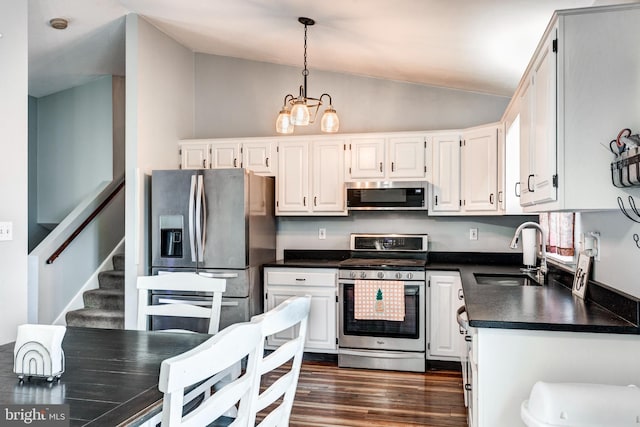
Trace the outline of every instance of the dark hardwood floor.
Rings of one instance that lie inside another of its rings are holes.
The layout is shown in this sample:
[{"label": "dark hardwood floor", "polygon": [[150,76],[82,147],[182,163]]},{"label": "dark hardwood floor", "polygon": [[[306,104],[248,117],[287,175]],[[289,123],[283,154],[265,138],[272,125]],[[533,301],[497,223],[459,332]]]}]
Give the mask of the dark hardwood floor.
[{"label": "dark hardwood floor", "polygon": [[[356,427],[401,426],[466,427],[466,410],[463,399],[461,373],[457,371],[440,370],[423,373],[412,373],[341,368],[337,367],[335,362],[305,361],[302,367],[296,396],[290,420],[290,426],[352,426]],[[266,384],[271,383],[268,378]]]}]

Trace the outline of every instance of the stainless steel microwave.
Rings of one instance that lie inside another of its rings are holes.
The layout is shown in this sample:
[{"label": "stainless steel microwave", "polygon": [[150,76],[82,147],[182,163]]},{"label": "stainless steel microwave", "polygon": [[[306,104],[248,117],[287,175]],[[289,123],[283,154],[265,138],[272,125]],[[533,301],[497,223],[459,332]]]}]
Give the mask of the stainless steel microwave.
[{"label": "stainless steel microwave", "polygon": [[408,182],[380,181],[378,182],[350,182],[346,183],[347,198],[347,206],[348,210],[427,210],[427,195],[428,183],[424,181]]}]

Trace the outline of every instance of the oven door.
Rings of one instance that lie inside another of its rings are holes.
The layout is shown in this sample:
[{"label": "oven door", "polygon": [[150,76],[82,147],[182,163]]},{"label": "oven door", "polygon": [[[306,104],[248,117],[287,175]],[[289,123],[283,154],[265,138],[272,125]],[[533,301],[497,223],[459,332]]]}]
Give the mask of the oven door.
[{"label": "oven door", "polygon": [[386,350],[413,352],[425,352],[425,322],[423,318],[425,312],[425,282],[405,283],[405,321],[367,320],[355,320],[354,315],[354,280],[341,280],[339,284],[339,348]]}]

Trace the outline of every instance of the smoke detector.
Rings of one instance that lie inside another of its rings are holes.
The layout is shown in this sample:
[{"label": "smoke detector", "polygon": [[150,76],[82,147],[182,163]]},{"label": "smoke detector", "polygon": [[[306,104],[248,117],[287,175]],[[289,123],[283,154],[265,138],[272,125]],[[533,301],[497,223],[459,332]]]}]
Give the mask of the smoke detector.
[{"label": "smoke detector", "polygon": [[67,20],[63,18],[54,18],[49,21],[49,23],[53,29],[63,30],[67,28],[68,24],[68,20]]}]

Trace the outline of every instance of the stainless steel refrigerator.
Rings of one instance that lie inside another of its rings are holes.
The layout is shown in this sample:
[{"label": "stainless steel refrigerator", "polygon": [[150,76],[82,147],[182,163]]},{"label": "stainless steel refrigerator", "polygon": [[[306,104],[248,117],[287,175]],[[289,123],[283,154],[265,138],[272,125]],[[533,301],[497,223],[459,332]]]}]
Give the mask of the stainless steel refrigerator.
[{"label": "stainless steel refrigerator", "polygon": [[[274,178],[259,176],[245,169],[215,169],[211,170],[156,170],[152,172],[151,207],[151,259],[152,275],[180,271],[194,271],[206,276],[226,278],[227,290],[223,295],[220,328],[239,322],[248,321],[251,316],[262,312],[262,288],[261,265],[275,260],[276,230],[274,211]],[[163,329],[167,327],[206,330],[206,325],[165,324],[169,319],[158,318],[151,321],[151,329]],[[186,299],[199,299],[201,295],[152,295],[152,303],[168,303]]]}]

